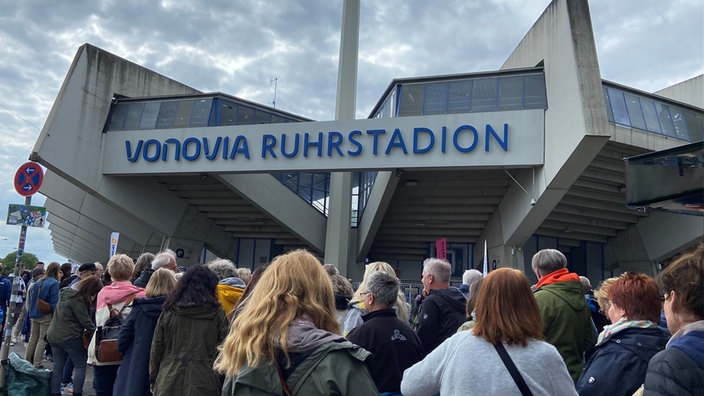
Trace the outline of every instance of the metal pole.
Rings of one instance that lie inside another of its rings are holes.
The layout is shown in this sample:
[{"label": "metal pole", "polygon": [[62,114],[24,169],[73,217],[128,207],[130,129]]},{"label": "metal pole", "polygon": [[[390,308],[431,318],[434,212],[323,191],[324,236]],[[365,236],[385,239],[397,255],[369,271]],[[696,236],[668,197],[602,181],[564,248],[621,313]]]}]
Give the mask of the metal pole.
[{"label": "metal pole", "polygon": [[[5,389],[6,368],[9,363],[8,359],[12,330],[17,320],[15,313],[17,303],[16,300],[11,298],[10,304],[5,315],[9,314],[5,326],[3,337],[3,341],[2,348],[0,352],[1,357],[0,362],[0,389],[4,391]],[[21,258],[24,253],[24,249],[27,230],[27,224],[23,223],[21,227],[19,240],[16,257],[12,290],[11,296],[16,296],[20,285],[20,276],[19,272],[21,265]],[[25,207],[31,206],[31,194],[25,198]]]}]

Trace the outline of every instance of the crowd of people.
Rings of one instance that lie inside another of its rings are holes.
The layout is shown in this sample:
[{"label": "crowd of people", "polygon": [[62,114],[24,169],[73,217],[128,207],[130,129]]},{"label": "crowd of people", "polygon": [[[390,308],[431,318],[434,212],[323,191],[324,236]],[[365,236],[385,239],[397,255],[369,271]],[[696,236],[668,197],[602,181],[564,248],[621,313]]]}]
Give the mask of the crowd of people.
[{"label": "crowd of people", "polygon": [[15,297],[6,292],[5,276],[0,276],[3,323],[12,298],[19,319],[11,331],[13,344],[24,334],[27,345],[25,359],[40,369],[45,352],[53,356],[50,393],[83,395],[87,369],[93,370],[96,395],[448,395],[471,394],[521,395],[704,395],[704,248],[703,244],[671,261],[655,278],[631,271],[603,281],[595,291],[588,279],[570,271],[566,256],[555,248],[538,251],[530,262],[538,282],[532,286],[523,271],[507,268],[495,269],[484,276],[477,270],[466,270],[459,288],[451,285],[451,266],[445,259],[431,258],[424,261],[421,274],[422,292],[408,302],[393,267],[385,262],[368,263],[357,288],[331,264],[325,264],[304,249],[285,253],[252,272],[223,258],[189,268],[179,267],[174,252],[144,253],[135,260],[123,254],[115,254],[103,269],[99,263],[87,263],[75,268],[57,263],[42,264],[24,274]]}]

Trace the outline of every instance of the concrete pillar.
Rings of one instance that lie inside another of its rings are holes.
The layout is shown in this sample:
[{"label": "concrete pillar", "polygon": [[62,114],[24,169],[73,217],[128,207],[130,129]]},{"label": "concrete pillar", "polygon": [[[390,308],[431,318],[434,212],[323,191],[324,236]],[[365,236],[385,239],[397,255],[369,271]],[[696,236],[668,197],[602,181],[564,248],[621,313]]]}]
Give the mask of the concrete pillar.
[{"label": "concrete pillar", "polygon": [[[348,264],[353,263],[356,255],[356,246],[352,246],[355,241],[351,227],[351,203],[352,175],[348,172],[333,172],[330,179],[330,204],[328,214],[325,251],[325,261],[336,265],[342,275],[347,275]],[[336,109],[336,120],[351,120],[355,118],[356,104],[356,90],[358,55],[360,0],[345,0],[342,18],[342,26],[338,78]]]}]

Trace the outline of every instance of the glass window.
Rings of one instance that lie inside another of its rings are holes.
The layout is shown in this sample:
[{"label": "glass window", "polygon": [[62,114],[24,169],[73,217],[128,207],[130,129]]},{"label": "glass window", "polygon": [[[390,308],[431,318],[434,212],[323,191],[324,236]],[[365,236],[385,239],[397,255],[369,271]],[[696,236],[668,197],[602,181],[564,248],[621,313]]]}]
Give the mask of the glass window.
[{"label": "glass window", "polygon": [[504,77],[498,78],[499,89],[498,100],[499,102],[498,107],[498,111],[518,110],[522,109],[523,83],[523,76],[512,76],[510,77]]},{"label": "glass window", "polygon": [[154,129],[156,123],[160,108],[161,102],[148,102],[144,104],[144,109],[139,125],[139,129]]},{"label": "glass window", "polygon": [[236,125],[237,121],[237,116],[238,106],[235,102],[225,100],[221,100],[221,104],[219,107],[219,125],[223,126],[230,125]]},{"label": "glass window", "polygon": [[411,84],[409,85],[404,85],[400,87],[401,92],[400,93],[399,116],[408,116],[421,115],[422,109],[424,86],[421,84]]},{"label": "glass window", "polygon": [[690,133],[690,140],[691,142],[704,140],[704,115],[701,113],[697,113],[691,110],[685,109],[684,112],[688,130]]},{"label": "glass window", "polygon": [[675,130],[669,107],[667,104],[656,102],[656,112],[657,112],[661,128],[663,134],[672,137],[676,137]]},{"label": "glass window", "polygon": [[128,106],[126,104],[122,104],[118,103],[118,104],[114,105],[112,109],[109,122],[107,128],[108,131],[113,130],[123,130],[123,126],[127,115]]},{"label": "glass window", "polygon": [[497,110],[497,78],[484,78],[474,80],[472,95],[472,99],[471,112],[489,112]]},{"label": "glass window", "polygon": [[271,123],[283,123],[287,122],[286,118],[283,117],[275,114],[272,114],[271,117]]},{"label": "glass window", "polygon": [[254,123],[254,109],[249,107],[243,106],[239,106],[238,112],[237,125],[248,125]]},{"label": "glass window", "polygon": [[635,95],[628,93],[624,93],[624,97],[628,113],[630,120],[631,127],[646,130],[646,125],[643,112],[640,103],[639,97]]},{"label": "glass window", "polygon": [[271,114],[265,111],[260,110],[256,110],[254,119],[256,124],[267,124],[271,123]]},{"label": "glass window", "polygon": [[655,102],[651,99],[645,98],[641,98],[640,102],[643,113],[645,124],[645,130],[657,133],[662,133],[661,131],[657,113],[655,106]]},{"label": "glass window", "polygon": [[690,135],[688,130],[684,112],[684,109],[677,107],[673,106],[670,110],[674,126],[675,136],[679,139],[690,141]]},{"label": "glass window", "polygon": [[207,99],[200,99],[196,100],[190,120],[190,126],[194,127],[207,126],[210,118],[210,114],[212,102],[212,98]]},{"label": "glass window", "polygon": [[185,128],[189,126],[190,119],[193,109],[195,102],[194,100],[183,100],[178,102],[178,107],[176,112],[174,121],[173,126],[175,128]]},{"label": "glass window", "polygon": [[178,101],[170,101],[166,102],[162,102],[159,110],[158,117],[156,124],[156,129],[165,129],[172,128],[176,115],[177,110],[179,103]]},{"label": "glass window", "polygon": [[626,106],[624,97],[623,92],[619,91],[609,88],[608,90],[609,94],[609,98],[614,118],[614,122],[621,125],[630,126],[630,123]]},{"label": "glass window", "polygon": [[134,130],[138,129],[138,126],[143,113],[144,103],[129,103],[127,113],[123,130]]},{"label": "glass window", "polygon": [[448,89],[448,82],[441,82],[439,83],[429,83],[425,85],[423,114],[428,115],[439,114],[443,114],[447,113]]},{"label": "glass window", "polygon": [[466,113],[470,112],[470,107],[472,87],[472,80],[466,80],[464,81],[453,81],[449,83],[449,87],[447,111],[452,114],[462,113]]},{"label": "glass window", "polygon": [[545,83],[544,74],[532,74],[524,76],[524,109],[547,109],[547,100]]}]

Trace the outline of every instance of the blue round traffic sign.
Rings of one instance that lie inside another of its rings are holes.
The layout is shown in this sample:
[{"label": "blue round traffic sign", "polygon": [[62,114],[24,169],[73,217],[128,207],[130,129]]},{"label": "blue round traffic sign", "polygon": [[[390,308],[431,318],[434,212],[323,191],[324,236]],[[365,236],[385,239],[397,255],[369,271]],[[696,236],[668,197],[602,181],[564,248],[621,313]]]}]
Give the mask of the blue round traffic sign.
[{"label": "blue round traffic sign", "polygon": [[32,195],[38,191],[42,183],[44,174],[43,170],[39,164],[34,162],[28,162],[20,166],[15,175],[14,182],[15,189],[20,195],[25,196]]}]

